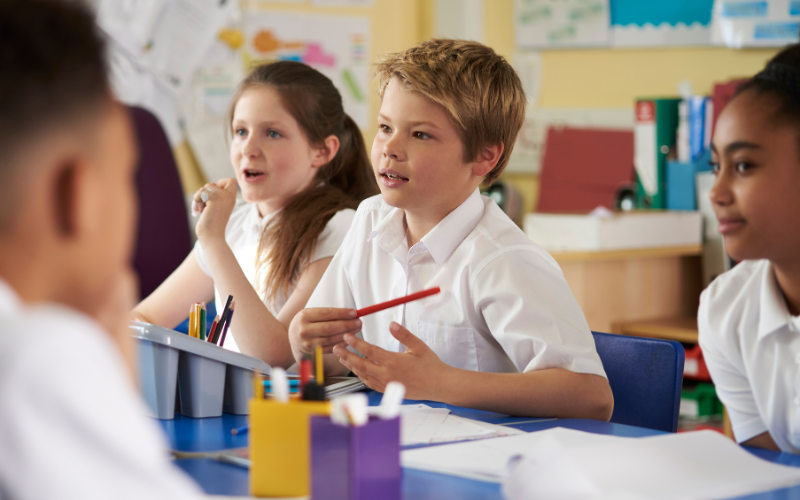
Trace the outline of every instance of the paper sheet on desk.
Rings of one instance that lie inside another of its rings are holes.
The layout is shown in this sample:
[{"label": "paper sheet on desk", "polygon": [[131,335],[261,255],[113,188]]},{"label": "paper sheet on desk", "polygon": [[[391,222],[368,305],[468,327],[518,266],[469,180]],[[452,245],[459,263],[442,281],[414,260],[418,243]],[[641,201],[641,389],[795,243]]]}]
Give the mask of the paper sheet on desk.
[{"label": "paper sheet on desk", "polygon": [[800,469],[767,462],[752,455],[719,433],[704,431],[639,438],[628,438],[600,435],[559,428],[519,436],[402,451],[402,465],[407,467],[496,482],[504,481],[504,495],[509,500],[533,498],[564,499],[640,499],[707,499],[735,497],[800,484]]},{"label": "paper sheet on desk", "polygon": [[525,433],[517,429],[485,423],[452,415],[447,408],[433,408],[423,404],[416,405],[405,405],[401,407],[401,445],[404,446],[486,438],[519,434]]}]

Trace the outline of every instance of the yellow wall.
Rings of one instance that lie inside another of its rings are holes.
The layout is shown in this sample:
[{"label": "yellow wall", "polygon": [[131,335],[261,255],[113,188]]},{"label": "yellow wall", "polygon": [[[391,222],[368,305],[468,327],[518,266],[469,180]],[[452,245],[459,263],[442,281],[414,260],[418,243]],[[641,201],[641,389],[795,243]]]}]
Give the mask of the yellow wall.
[{"label": "yellow wall", "polygon": [[[773,49],[736,50],[714,47],[688,47],[682,48],[556,50],[542,51],[542,76],[538,107],[543,108],[618,108],[631,106],[635,98],[643,96],[675,95],[677,83],[684,80],[692,81],[694,93],[709,94],[714,83],[756,73],[777,50]],[[505,57],[511,57],[515,50],[513,14],[515,0],[486,0],[485,42]],[[509,174],[504,177],[522,193],[526,210],[531,210],[538,195],[538,180],[535,175]]]}]

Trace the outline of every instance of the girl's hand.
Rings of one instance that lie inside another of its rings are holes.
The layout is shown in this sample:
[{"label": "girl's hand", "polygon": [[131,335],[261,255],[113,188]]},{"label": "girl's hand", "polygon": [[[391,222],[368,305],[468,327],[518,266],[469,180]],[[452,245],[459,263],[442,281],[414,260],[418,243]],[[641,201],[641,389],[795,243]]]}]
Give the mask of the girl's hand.
[{"label": "girl's hand", "polygon": [[194,215],[201,215],[196,225],[196,233],[199,241],[209,241],[213,239],[224,240],[226,227],[236,202],[237,184],[235,178],[221,179],[216,183],[208,183],[194,195],[192,211]]}]

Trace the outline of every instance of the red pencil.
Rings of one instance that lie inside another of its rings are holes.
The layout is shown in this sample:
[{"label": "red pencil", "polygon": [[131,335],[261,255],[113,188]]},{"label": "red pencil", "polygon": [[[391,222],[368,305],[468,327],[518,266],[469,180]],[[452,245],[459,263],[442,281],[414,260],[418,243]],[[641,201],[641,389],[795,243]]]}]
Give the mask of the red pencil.
[{"label": "red pencil", "polygon": [[367,307],[357,310],[357,317],[361,317],[367,315],[377,312],[399,305],[440,293],[440,287],[435,287],[430,289],[422,291],[402,297]]}]

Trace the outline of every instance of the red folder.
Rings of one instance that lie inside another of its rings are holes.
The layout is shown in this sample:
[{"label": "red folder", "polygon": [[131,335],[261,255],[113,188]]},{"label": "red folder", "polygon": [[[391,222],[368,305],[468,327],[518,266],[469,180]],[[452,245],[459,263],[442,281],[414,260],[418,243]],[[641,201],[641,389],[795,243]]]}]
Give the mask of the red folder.
[{"label": "red folder", "polygon": [[621,130],[565,127],[563,128],[549,128],[547,133],[540,177],[540,193],[537,206],[537,212],[562,213],[587,213],[600,205],[613,209],[618,188],[634,183],[633,144],[633,130]]}]

